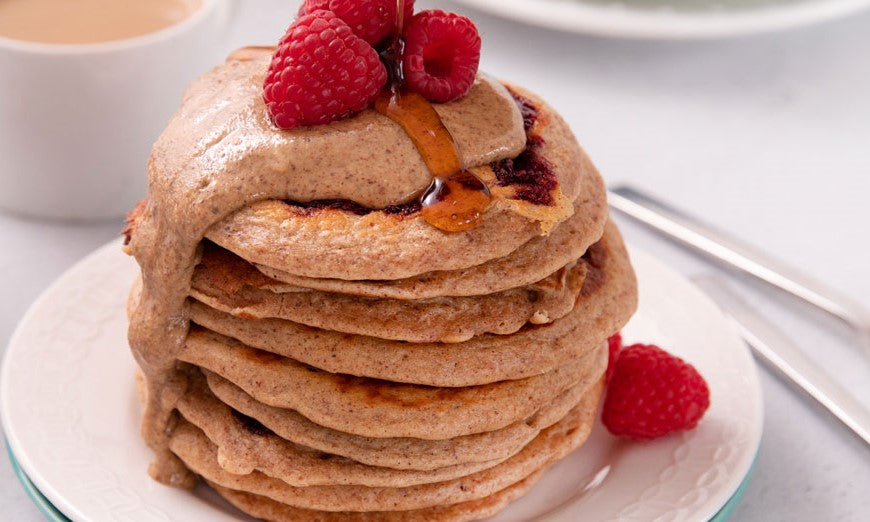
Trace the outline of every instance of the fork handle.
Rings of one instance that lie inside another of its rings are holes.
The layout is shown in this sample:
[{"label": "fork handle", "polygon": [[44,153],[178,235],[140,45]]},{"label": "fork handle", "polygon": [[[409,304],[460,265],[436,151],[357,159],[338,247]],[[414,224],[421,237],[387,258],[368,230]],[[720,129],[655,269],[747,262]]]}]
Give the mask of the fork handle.
[{"label": "fork handle", "polygon": [[824,407],[857,435],[870,447],[870,413],[861,402],[820,366],[805,356],[791,340],[761,314],[746,303],[717,276],[693,277],[693,281],[713,299],[735,324],[742,336],[757,356],[779,371]]},{"label": "fork handle", "polygon": [[767,254],[701,222],[652,197],[626,185],[620,185],[608,191],[608,203],[615,209],[652,229],[697,251],[725,266],[733,268],[751,275],[790,294],[839,319],[854,329],[859,336],[866,353],[870,354],[870,314],[858,303]]}]

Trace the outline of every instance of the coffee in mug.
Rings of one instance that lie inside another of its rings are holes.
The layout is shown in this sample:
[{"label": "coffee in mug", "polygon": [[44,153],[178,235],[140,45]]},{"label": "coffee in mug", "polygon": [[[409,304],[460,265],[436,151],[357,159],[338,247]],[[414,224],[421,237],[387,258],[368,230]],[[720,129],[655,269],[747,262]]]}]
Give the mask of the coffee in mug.
[{"label": "coffee in mug", "polygon": [[119,219],[145,191],[145,175],[150,148],[176,109],[186,86],[219,59],[220,42],[225,37],[233,3],[229,0],[0,0],[0,210],[40,217],[69,220]]},{"label": "coffee in mug", "polygon": [[187,18],[199,8],[202,0],[0,0],[0,36],[18,40],[58,44],[84,44],[111,41],[149,34],[176,24]]}]

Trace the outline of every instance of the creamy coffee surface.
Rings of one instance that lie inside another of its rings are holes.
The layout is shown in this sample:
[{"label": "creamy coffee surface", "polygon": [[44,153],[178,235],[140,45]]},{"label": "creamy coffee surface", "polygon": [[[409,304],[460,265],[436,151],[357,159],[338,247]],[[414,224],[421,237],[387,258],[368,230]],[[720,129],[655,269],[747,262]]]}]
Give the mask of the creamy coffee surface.
[{"label": "creamy coffee surface", "polygon": [[180,22],[192,14],[201,6],[202,0],[158,0],[136,1],[102,0],[0,0],[0,36],[24,41],[59,44],[79,44],[105,42],[149,34]]}]

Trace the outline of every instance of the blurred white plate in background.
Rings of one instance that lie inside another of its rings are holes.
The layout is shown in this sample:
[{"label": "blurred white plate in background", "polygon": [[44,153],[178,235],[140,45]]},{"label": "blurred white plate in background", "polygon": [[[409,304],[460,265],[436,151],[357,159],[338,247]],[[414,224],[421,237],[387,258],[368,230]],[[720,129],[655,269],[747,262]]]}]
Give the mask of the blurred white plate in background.
[{"label": "blurred white plate in background", "polygon": [[844,16],[870,6],[870,0],[455,0],[466,5],[504,17],[531,24],[573,32],[624,38],[677,39],[715,38],[778,30],[806,25]]}]

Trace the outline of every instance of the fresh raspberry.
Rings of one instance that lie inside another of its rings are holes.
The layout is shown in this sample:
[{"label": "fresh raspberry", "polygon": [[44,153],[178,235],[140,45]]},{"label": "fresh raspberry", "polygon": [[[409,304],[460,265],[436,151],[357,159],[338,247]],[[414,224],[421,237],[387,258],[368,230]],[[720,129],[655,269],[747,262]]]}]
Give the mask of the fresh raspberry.
[{"label": "fresh raspberry", "polygon": [[608,365],[606,371],[605,382],[609,384],[613,373],[615,362],[619,352],[622,347],[622,342],[621,333],[617,332],[608,339]]},{"label": "fresh raspberry", "polygon": [[710,404],[708,385],[693,366],[653,345],[636,344],[622,349],[615,363],[613,375],[608,387],[603,409],[602,421],[611,433],[637,439],[649,439],[659,437],[678,430],[688,430],[694,428]]},{"label": "fresh raspberry", "polygon": [[427,10],[416,14],[411,20],[405,31],[405,48],[403,60],[404,76],[409,87],[432,102],[446,102],[454,100],[467,93],[473,82],[479,65],[481,42],[476,26],[466,17],[438,10]]},{"label": "fresh raspberry", "polygon": [[323,124],[346,117],[367,107],[376,97],[387,78],[386,70],[374,49],[362,39],[354,35],[348,25],[329,11],[320,10],[298,18],[288,29],[274,53],[264,84],[264,99],[273,123],[280,128],[288,129],[303,125]]},{"label": "fresh raspberry", "polygon": [[[393,33],[396,23],[397,0],[305,0],[299,9],[298,15],[302,16],[317,10],[328,10],[332,12],[350,26],[353,32],[373,46],[377,46]],[[406,27],[413,13],[414,0],[404,0],[404,24]]]}]

